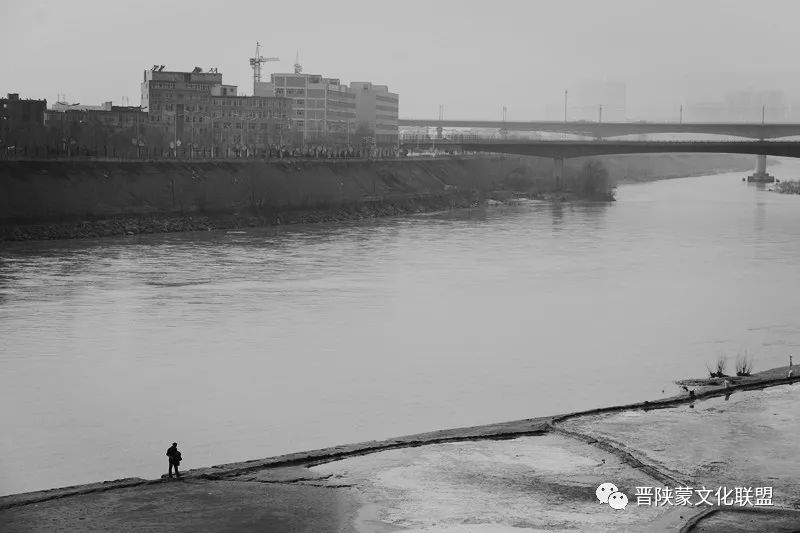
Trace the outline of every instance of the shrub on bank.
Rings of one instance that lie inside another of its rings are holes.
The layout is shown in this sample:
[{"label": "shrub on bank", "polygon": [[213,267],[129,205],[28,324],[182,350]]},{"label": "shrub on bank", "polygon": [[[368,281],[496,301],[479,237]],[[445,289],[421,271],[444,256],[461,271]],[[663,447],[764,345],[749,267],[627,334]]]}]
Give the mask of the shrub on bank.
[{"label": "shrub on bank", "polygon": [[575,175],[571,176],[567,175],[564,179],[566,188],[580,194],[582,198],[600,200],[614,200],[615,192],[615,185],[610,177],[608,170],[601,161],[594,159],[587,160],[580,170]]},{"label": "shrub on bank", "polygon": [[736,372],[737,376],[750,376],[753,364],[752,360],[746,352],[743,354],[738,354],[736,361]]},{"label": "shrub on bank", "polygon": [[715,364],[714,368],[707,365],[707,370],[709,371],[710,377],[727,377],[725,372],[727,365],[727,361],[724,356],[720,356],[717,360]]}]

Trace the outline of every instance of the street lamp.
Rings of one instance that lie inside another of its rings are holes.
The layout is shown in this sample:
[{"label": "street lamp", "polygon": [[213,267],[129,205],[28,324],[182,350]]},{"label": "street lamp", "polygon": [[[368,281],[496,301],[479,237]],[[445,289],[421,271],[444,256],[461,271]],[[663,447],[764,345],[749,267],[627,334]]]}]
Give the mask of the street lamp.
[{"label": "street lamp", "polygon": [[180,115],[176,110],[174,121],[174,140],[170,143],[170,147],[174,150],[174,155],[176,160],[178,157],[178,149],[182,144],[180,138],[179,140],[177,134],[178,116],[186,118],[186,113],[185,109]]}]

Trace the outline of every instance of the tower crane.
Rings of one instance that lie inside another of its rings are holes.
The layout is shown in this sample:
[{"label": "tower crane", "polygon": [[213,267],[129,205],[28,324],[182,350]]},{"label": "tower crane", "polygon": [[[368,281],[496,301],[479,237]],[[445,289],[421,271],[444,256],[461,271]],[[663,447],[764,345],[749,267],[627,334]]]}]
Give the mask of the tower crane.
[{"label": "tower crane", "polygon": [[254,73],[253,78],[254,82],[253,89],[253,94],[255,97],[257,83],[261,81],[261,67],[262,63],[273,61],[279,61],[279,58],[275,57],[265,57],[260,55],[260,44],[261,43],[257,42],[255,56],[249,59],[250,64],[253,69]]}]

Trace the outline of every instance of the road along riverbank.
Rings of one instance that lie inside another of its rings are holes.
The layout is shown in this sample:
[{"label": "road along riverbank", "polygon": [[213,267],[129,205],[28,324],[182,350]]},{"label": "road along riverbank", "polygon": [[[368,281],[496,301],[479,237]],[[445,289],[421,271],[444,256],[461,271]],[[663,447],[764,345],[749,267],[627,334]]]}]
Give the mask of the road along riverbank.
[{"label": "road along riverbank", "polygon": [[[546,526],[566,519],[553,508],[553,501],[577,505],[569,520],[587,524],[625,525],[634,529],[641,520],[656,521],[669,531],[708,520],[725,525],[747,511],[747,520],[797,523],[797,513],[790,512],[800,495],[780,494],[781,500],[766,509],[703,508],[643,510],[639,515],[627,514],[624,524],[591,501],[591,484],[605,476],[627,488],[629,500],[634,498],[632,487],[726,483],[772,483],[791,492],[794,481],[749,479],[752,472],[734,467],[748,457],[726,455],[719,458],[734,466],[708,471],[708,457],[698,457],[698,464],[679,460],[685,436],[677,430],[698,423],[711,429],[721,409],[748,425],[765,409],[776,410],[797,399],[795,387],[773,388],[800,380],[784,366],[744,377],[729,386],[711,385],[695,389],[694,393],[594,410],[480,426],[437,431],[381,441],[366,442],[186,471],[183,484],[135,478],[0,497],[0,525],[15,531],[35,531],[85,526],[97,529],[132,530],[165,521],[167,530],[188,530],[201,523],[223,524],[235,515],[238,530],[253,530],[270,524],[289,530],[391,531],[387,523],[402,524],[399,515],[434,511],[400,505],[411,497],[427,499],[449,488],[406,476],[433,468],[463,484],[463,475],[480,477],[479,488],[490,478],[507,490],[520,490],[519,502],[535,499]],[[727,435],[727,450],[741,450],[752,459],[750,450],[737,445],[737,433],[723,426],[709,435],[716,443],[719,431]],[[706,418],[699,421],[674,408],[687,405]],[[656,444],[671,436],[682,435],[673,449]],[[319,501],[319,512],[304,516],[299,509]],[[459,519],[459,503],[440,521]],[[505,512],[485,508],[489,523]],[[776,433],[774,441],[782,447],[790,436]],[[718,462],[715,448],[710,445],[704,454]],[[392,520],[375,509],[392,508]],[[699,401],[726,398],[721,406]],[[165,518],[179,508],[182,519]],[[744,392],[768,388],[777,394]],[[568,465],[587,463],[574,473]],[[532,509],[523,506],[513,512],[530,513]],[[784,422],[770,424],[778,433]],[[783,452],[761,455],[766,460]],[[758,436],[742,434],[740,441]],[[482,457],[497,457],[487,463]],[[668,436],[658,428],[668,428]]]},{"label": "road along riverbank", "polygon": [[[195,161],[154,162],[136,161],[0,161],[0,241],[81,238],[145,233],[231,229],[279,224],[339,221],[476,206],[491,196],[516,193],[547,198],[557,191],[566,190],[568,199],[595,198],[598,194],[587,190],[582,169],[586,161],[579,159],[569,161],[558,189],[552,178],[552,161],[543,158],[488,156],[430,159],[376,160],[279,160],[238,162]],[[609,181],[637,181],[750,168],[749,162],[741,157],[712,155],[687,157],[659,154],[597,158],[608,171]]]}]

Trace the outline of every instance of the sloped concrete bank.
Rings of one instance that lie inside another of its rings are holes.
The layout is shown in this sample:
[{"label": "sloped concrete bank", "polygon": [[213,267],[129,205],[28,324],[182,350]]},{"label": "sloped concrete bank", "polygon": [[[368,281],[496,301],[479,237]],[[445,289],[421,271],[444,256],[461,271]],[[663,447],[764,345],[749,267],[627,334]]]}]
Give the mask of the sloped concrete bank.
[{"label": "sloped concrete bank", "polygon": [[[184,472],[183,478],[200,480],[223,480],[261,470],[292,466],[311,467],[343,459],[399,448],[409,448],[449,442],[495,439],[512,439],[523,436],[542,435],[553,431],[560,422],[584,416],[640,410],[664,409],[705,399],[728,395],[740,391],[758,389],[800,382],[800,376],[787,377],[789,367],[780,367],[742,378],[728,388],[721,386],[709,386],[698,390],[694,397],[686,394],[656,400],[537,418],[519,420],[487,425],[442,430],[378,441],[370,441],[290,454],[268,458],[195,469]],[[60,488],[0,497],[0,510],[61,498],[161,482],[136,478],[127,478],[119,480]],[[674,475],[646,464],[622,450],[612,442],[571,431],[558,429],[556,432],[597,446],[620,457],[624,461],[653,475],[655,479],[678,482]]]},{"label": "sloped concrete bank", "polygon": [[[337,221],[466,207],[480,203],[494,191],[517,191],[533,195],[553,192],[552,161],[544,158],[504,156],[366,161],[340,160],[309,160],[158,162],[134,161],[0,161],[0,240],[63,239],[146,233],[230,229],[277,224]],[[710,173],[725,169],[744,169],[750,166],[744,159],[719,155],[681,156],[659,154],[599,158],[608,170],[611,180],[649,180],[679,175]],[[584,159],[570,160],[565,168],[564,187],[573,190],[572,198],[580,198],[580,174]]]}]

